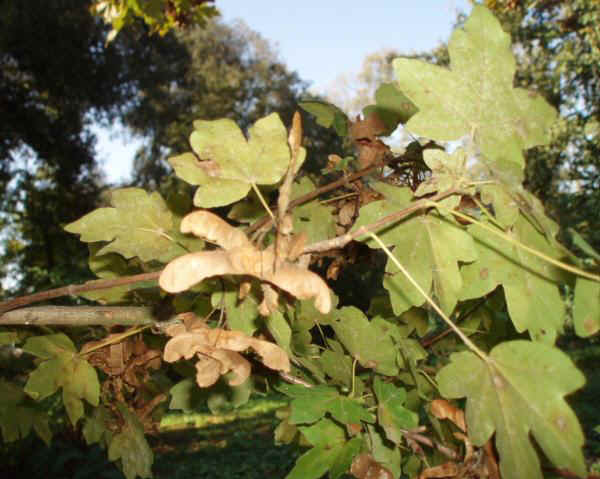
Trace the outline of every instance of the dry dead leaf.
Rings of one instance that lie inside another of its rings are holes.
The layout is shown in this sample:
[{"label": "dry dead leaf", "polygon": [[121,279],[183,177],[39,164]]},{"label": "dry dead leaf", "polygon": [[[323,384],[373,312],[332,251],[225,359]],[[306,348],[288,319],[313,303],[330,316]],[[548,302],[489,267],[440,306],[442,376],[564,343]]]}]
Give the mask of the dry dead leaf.
[{"label": "dry dead leaf", "polygon": [[362,453],[355,457],[353,460],[350,471],[352,475],[359,479],[393,479],[393,474],[379,463],[368,453]]},{"label": "dry dead leaf", "polygon": [[338,223],[344,226],[347,226],[351,224],[353,219],[356,212],[356,203],[353,201],[346,201],[340,209],[338,215]]},{"label": "dry dead leaf", "polygon": [[454,477],[458,474],[459,470],[458,465],[452,462],[448,462],[441,465],[425,469],[419,476],[419,479],[440,478],[450,477]]},{"label": "dry dead leaf", "polygon": [[222,248],[227,250],[233,248],[250,245],[250,242],[244,232],[237,228],[234,228],[218,216],[208,211],[199,210],[186,215],[182,221],[180,227],[181,233],[190,233],[211,243],[216,244]]},{"label": "dry dead leaf", "polygon": [[292,122],[292,126],[289,133],[288,139],[288,143],[293,154],[297,152],[301,146],[303,133],[301,118],[300,112],[296,111],[293,116]]},{"label": "dry dead leaf", "polygon": [[435,399],[430,405],[430,412],[437,418],[442,420],[447,419],[451,421],[464,432],[466,432],[466,425],[464,411],[451,404],[451,403],[444,399]]},{"label": "dry dead leaf", "polygon": [[376,136],[384,134],[387,130],[387,128],[385,124],[375,112],[371,112],[367,117],[362,120],[358,119],[350,125],[350,135],[353,140],[367,139],[374,140]]}]

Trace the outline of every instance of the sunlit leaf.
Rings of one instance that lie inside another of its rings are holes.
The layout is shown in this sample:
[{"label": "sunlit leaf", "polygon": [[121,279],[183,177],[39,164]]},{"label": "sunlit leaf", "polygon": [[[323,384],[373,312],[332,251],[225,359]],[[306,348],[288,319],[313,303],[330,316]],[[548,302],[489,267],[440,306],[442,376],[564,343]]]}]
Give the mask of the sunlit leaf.
[{"label": "sunlit leaf", "polygon": [[176,224],[178,220],[168,208],[165,202],[157,192],[150,194],[139,188],[125,188],[112,191],[110,196],[113,207],[99,208],[76,221],[65,226],[66,231],[81,235],[81,241],[88,242],[105,241],[109,243],[98,251],[98,255],[114,252],[120,254],[126,258],[137,256],[143,261],[157,260],[163,262],[167,262],[173,258],[187,252],[170,235],[176,231]]},{"label": "sunlit leaf", "polygon": [[524,341],[513,341],[500,344],[493,349],[487,361],[482,360],[471,352],[454,353],[451,357],[451,363],[437,374],[438,387],[445,398],[467,397],[466,416],[470,440],[477,446],[483,446],[495,431],[496,444],[500,457],[500,467],[503,478],[542,478],[539,459],[529,436],[531,434],[549,459],[559,468],[569,470],[581,477],[587,475],[582,449],[584,438],[576,416],[564,400],[564,396],[583,386],[585,379],[582,373],[577,370],[567,355],[559,350],[540,343]]},{"label": "sunlit leaf", "polygon": [[[468,299],[480,297],[492,291],[499,285],[503,286],[509,313],[518,332],[528,330],[533,338],[549,343],[553,343],[565,320],[565,307],[559,292],[558,285],[562,272],[554,266],[504,239],[497,236],[477,225],[471,225],[468,231],[474,238],[479,258],[476,262],[463,266],[462,271],[465,286],[461,294],[461,299]],[[544,235],[534,228],[524,217],[520,215],[509,234],[514,239],[555,259],[560,254],[550,244]]]},{"label": "sunlit leaf", "polygon": [[576,282],[574,303],[573,304],[573,321],[577,335],[581,337],[588,337],[596,333],[600,330],[600,282],[578,277]]},{"label": "sunlit leaf", "polygon": [[[394,247],[393,253],[417,283],[428,293],[432,293],[434,298],[446,313],[450,313],[456,304],[463,284],[463,279],[459,270],[459,262],[473,262],[477,257],[476,248],[470,235],[456,223],[433,212],[426,214],[416,214],[391,227],[384,229],[377,234],[385,244]],[[387,199],[370,203],[360,209],[360,216],[353,229],[376,221],[409,205],[412,194],[409,188],[400,188],[378,182],[373,187],[384,195]],[[422,295],[389,259],[386,268],[387,275],[384,279],[384,286],[389,292],[394,311],[398,315],[415,306],[421,306],[425,301]],[[366,239],[367,244],[371,247],[379,247],[372,240]]]},{"label": "sunlit leaf", "polygon": [[230,118],[211,121],[200,120],[194,121],[194,131],[190,137],[190,144],[200,161],[191,153],[173,157],[169,160],[177,175],[190,184],[199,185],[193,201],[196,206],[208,208],[227,205],[245,197],[251,189],[251,185],[270,185],[278,182],[286,172],[290,159],[290,153],[287,141],[287,131],[277,114],[274,113],[257,121],[249,130],[249,139],[247,140],[238,126]]},{"label": "sunlit leaf", "polygon": [[393,64],[399,89],[416,104],[419,110],[405,125],[411,132],[438,141],[456,140],[465,135],[473,135],[483,155],[493,161],[503,159],[524,165],[522,150],[549,142],[549,128],[556,118],[556,112],[544,99],[534,92],[513,87],[516,65],[510,42],[510,35],[504,32],[499,22],[484,6],[475,5],[463,28],[456,28],[449,41],[450,69],[428,64],[418,60],[401,58],[394,60]]}]

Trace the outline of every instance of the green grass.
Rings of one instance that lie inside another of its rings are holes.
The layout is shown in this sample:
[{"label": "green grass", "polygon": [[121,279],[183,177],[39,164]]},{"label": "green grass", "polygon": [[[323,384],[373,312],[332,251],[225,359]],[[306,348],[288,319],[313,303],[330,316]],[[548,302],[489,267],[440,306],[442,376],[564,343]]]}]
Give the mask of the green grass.
[{"label": "green grass", "polygon": [[161,423],[161,434],[151,440],[151,444],[155,452],[154,476],[159,479],[221,478],[232,479],[236,478],[255,479],[268,477],[274,479],[285,477],[293,465],[300,452],[296,446],[276,446],[273,441],[273,431],[277,421],[274,415],[275,410],[287,404],[285,400],[277,398],[259,398],[230,413],[221,415],[172,413],[165,417]]}]

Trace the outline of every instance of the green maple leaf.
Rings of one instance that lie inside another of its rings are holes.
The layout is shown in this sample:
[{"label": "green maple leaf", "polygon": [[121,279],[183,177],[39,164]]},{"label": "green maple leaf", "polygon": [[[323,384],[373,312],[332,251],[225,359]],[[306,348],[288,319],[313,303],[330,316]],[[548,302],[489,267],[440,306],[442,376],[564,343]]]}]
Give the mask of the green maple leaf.
[{"label": "green maple leaf", "polygon": [[326,128],[333,127],[339,137],[344,137],[348,134],[349,120],[345,113],[335,105],[322,101],[315,100],[313,101],[303,101],[298,104],[300,107],[315,117],[317,124]]},{"label": "green maple leaf", "polygon": [[582,449],[584,437],[576,416],[565,401],[564,396],[583,386],[585,378],[564,352],[543,344],[526,341],[512,341],[500,344],[493,349],[487,361],[482,360],[470,351],[452,354],[450,363],[438,373],[437,380],[440,391],[445,398],[456,398],[467,397],[466,416],[470,438],[476,446],[483,446],[495,431],[502,478],[516,478],[541,479],[540,462],[529,436],[531,434],[549,459],[559,468],[564,468],[583,478],[587,474]]},{"label": "green maple leaf", "polygon": [[191,152],[168,159],[177,175],[185,181],[193,185],[199,185],[194,197],[194,204],[200,207],[211,208],[230,204],[245,197],[253,185],[271,185],[277,183],[287,171],[290,160],[290,151],[288,146],[286,129],[276,113],[258,120],[249,130],[249,139],[247,140],[238,126],[230,118],[211,121],[198,120],[194,122],[194,130],[190,137],[191,147],[199,158],[206,161],[199,161]]},{"label": "green maple leaf", "polygon": [[56,334],[29,338],[23,347],[23,350],[44,359],[30,375],[23,391],[36,400],[41,400],[53,394],[61,387],[64,406],[73,425],[84,415],[83,399],[93,406],[97,406],[99,402],[100,386],[95,369],[84,359],[78,356],[75,347],[70,339],[65,334]]},{"label": "green maple leaf", "polygon": [[288,420],[290,424],[309,424],[314,423],[324,417],[326,413],[330,413],[333,418],[343,424],[358,423],[362,421],[373,423],[375,418],[365,409],[364,405],[352,398],[346,396],[340,395],[335,388],[326,386],[316,386],[312,388],[300,388],[288,385],[279,388],[281,392],[292,397],[291,406],[291,413]]},{"label": "green maple leaf", "polygon": [[[510,317],[518,332],[528,330],[533,338],[547,342],[553,343],[565,320],[565,305],[559,294],[558,283],[562,276],[561,271],[556,267],[477,225],[471,225],[469,231],[475,241],[479,257],[478,261],[461,267],[465,286],[460,295],[460,299],[470,299],[480,297],[492,291],[499,285],[503,286]],[[519,217],[508,234],[520,242],[550,257],[556,258],[560,253],[550,245],[545,236],[532,226],[523,216]]]},{"label": "green maple leaf", "polygon": [[108,457],[110,461],[121,460],[123,473],[127,479],[133,479],[137,476],[144,478],[152,477],[151,467],[154,459],[153,453],[145,437],[143,427],[137,417],[121,404],[117,404],[124,420],[124,424],[120,432],[112,437],[108,450]]},{"label": "green maple leaf", "polygon": [[[419,185],[414,195],[418,197],[437,192],[443,192],[453,188],[458,188],[462,190],[467,190],[469,182],[474,181],[468,176],[467,167],[467,156],[464,150],[458,149],[454,154],[450,155],[441,150],[432,150],[431,149],[423,151],[423,159],[432,172],[431,176]],[[441,201],[441,205],[451,210],[457,207],[460,201],[460,196],[453,195]]]},{"label": "green maple leaf", "polygon": [[[304,232],[307,236],[307,240],[308,244],[331,238],[335,235],[335,221],[332,215],[333,208],[321,204],[318,199],[295,207],[292,211],[294,233]],[[299,183],[295,183],[292,190],[291,199],[293,200],[316,189],[314,183],[307,177],[303,177]]]},{"label": "green maple leaf", "polygon": [[373,112],[383,121],[387,128],[386,134],[391,134],[397,127],[399,123],[405,124],[417,111],[416,106],[401,92],[397,88],[393,83],[382,83],[375,92],[376,105],[369,105],[363,108],[363,117],[366,118]]},{"label": "green maple leaf", "polygon": [[26,404],[26,396],[23,390],[15,384],[0,379],[0,429],[4,442],[13,442],[28,436],[32,428],[45,443],[49,445],[52,435],[49,425],[49,417],[46,411],[39,411]]},{"label": "green maple leaf", "polygon": [[[463,284],[463,279],[459,270],[458,262],[473,262],[477,257],[476,250],[473,240],[465,230],[451,220],[432,212],[427,214],[416,214],[398,223],[381,230],[377,233],[386,246],[394,246],[393,253],[409,273],[426,292],[431,292],[444,312],[450,313],[456,304]],[[373,202],[360,209],[360,215],[355,225],[354,230],[408,206],[412,198],[412,192],[407,188],[399,188],[381,182],[372,186],[385,196],[385,200]],[[426,300],[389,259],[386,268],[387,275],[384,279],[384,287],[389,291],[394,313],[399,315],[414,306],[421,306]],[[379,247],[371,239],[366,239],[370,247]]]},{"label": "green maple leaf", "polygon": [[393,64],[399,89],[415,103],[419,110],[405,125],[410,131],[437,141],[455,140],[467,134],[474,135],[475,140],[484,156],[493,161],[504,159],[524,166],[522,150],[549,142],[548,130],[556,118],[556,111],[541,97],[534,92],[512,87],[516,66],[510,43],[510,35],[503,31],[499,22],[486,7],[475,5],[470,16],[463,27],[454,31],[449,42],[450,69],[434,66],[418,60],[401,58],[394,60]]},{"label": "green maple leaf", "polygon": [[110,243],[98,250],[97,255],[101,255],[112,252],[120,254],[126,258],[137,256],[143,261],[147,262],[153,260],[166,262],[187,252],[173,239],[177,234],[178,219],[168,208],[166,203],[158,193],[149,194],[139,188],[124,188],[111,191],[111,203],[114,207],[105,207],[97,209],[76,221],[65,226],[66,231],[81,235],[81,241],[88,242],[106,241]]},{"label": "green maple leaf", "polygon": [[411,429],[418,426],[418,415],[404,406],[407,395],[405,389],[396,387],[392,384],[383,382],[380,377],[376,376],[373,387],[378,403],[378,423],[384,430],[388,439],[397,444],[401,444],[402,436],[401,429]]},{"label": "green maple leaf", "polygon": [[600,330],[600,283],[586,278],[578,277],[575,289],[575,297],[573,307],[573,318],[576,334],[581,337],[588,337],[596,333]]},{"label": "green maple leaf", "polygon": [[379,373],[392,376],[398,373],[397,357],[398,351],[396,345],[390,336],[386,334],[374,321],[369,321],[362,311],[354,307],[345,307],[333,312],[334,319],[329,323],[335,332],[338,339],[355,359],[364,367],[373,369]]}]

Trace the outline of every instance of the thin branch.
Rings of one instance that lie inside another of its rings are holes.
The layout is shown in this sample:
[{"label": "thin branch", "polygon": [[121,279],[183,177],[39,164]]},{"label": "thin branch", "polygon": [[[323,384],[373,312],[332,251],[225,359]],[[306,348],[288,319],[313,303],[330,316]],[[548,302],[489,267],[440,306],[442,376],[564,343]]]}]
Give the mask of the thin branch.
[{"label": "thin branch", "polygon": [[399,221],[416,212],[422,209],[429,208],[431,201],[439,201],[447,197],[459,192],[459,188],[451,188],[451,189],[433,196],[433,197],[418,201],[401,210],[386,216],[373,223],[364,226],[356,230],[334,238],[311,244],[305,247],[302,254],[327,251],[331,249],[341,248],[353,240],[359,237]]},{"label": "thin branch", "polygon": [[[370,173],[375,170],[398,158],[390,158],[385,161],[380,162],[357,172],[351,175],[345,176],[328,184],[322,186],[308,193],[297,198],[289,203],[289,209],[309,201],[325,193],[336,189],[354,181]],[[251,225],[246,232],[249,235],[256,231],[273,223],[270,217],[264,217]]]},{"label": "thin branch", "polygon": [[98,306],[42,306],[18,309],[4,313],[0,317],[0,325],[41,325],[88,326],[92,325],[111,326],[117,325],[130,326],[138,326],[153,325],[157,323],[157,319],[151,307],[132,307],[118,306],[114,307]]},{"label": "thin branch", "polygon": [[161,271],[146,273],[106,280],[92,280],[80,285],[71,285],[59,288],[19,297],[0,303],[0,314],[2,314],[16,308],[37,302],[64,296],[75,295],[82,292],[105,289],[139,282],[155,280],[160,276]]}]

